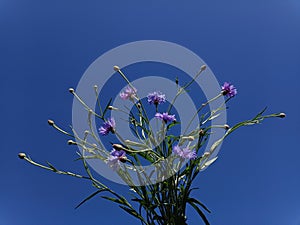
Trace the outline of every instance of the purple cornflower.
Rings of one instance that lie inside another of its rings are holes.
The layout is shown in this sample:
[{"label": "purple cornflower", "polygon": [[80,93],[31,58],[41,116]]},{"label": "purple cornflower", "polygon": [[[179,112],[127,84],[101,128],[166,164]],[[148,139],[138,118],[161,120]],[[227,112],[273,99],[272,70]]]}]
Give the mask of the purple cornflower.
[{"label": "purple cornflower", "polygon": [[110,157],[109,155],[107,163],[115,172],[120,166],[120,162],[125,162],[127,158],[126,159],[126,154],[124,150],[120,150],[120,151],[113,149],[110,153]]},{"label": "purple cornflower", "polygon": [[175,115],[169,115],[168,112],[164,113],[160,114],[162,113],[157,113],[156,112],[155,117],[160,119],[164,121],[166,123],[170,121],[171,122],[176,121]]},{"label": "purple cornflower", "polygon": [[102,135],[106,135],[110,132],[114,133],[115,131],[116,124],[114,118],[110,118],[105,122],[104,122],[102,126],[99,129],[99,133]]},{"label": "purple cornflower", "polygon": [[174,153],[182,158],[187,159],[195,159],[197,157],[196,152],[195,150],[191,150],[187,147],[185,148],[181,148],[177,145],[173,147],[173,151]]},{"label": "purple cornflower", "polygon": [[222,93],[224,96],[233,97],[237,94],[237,90],[231,83],[227,82],[226,81],[222,87]]},{"label": "purple cornflower", "polygon": [[124,100],[128,100],[128,99],[132,101],[136,98],[136,95],[137,89],[136,89],[133,87],[131,87],[127,86],[124,91],[125,92],[121,92],[120,95],[120,97]]},{"label": "purple cornflower", "polygon": [[162,93],[158,91],[158,92],[149,93],[147,97],[148,99],[148,103],[151,104],[157,105],[165,102],[166,100],[165,94],[162,94]]}]

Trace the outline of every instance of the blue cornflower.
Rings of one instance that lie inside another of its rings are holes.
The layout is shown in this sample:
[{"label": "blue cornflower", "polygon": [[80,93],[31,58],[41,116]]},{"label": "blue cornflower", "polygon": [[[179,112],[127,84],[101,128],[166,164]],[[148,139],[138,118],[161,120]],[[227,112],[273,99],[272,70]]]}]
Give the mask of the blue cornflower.
[{"label": "blue cornflower", "polygon": [[191,150],[187,147],[183,148],[181,148],[177,145],[173,147],[173,153],[174,153],[182,158],[187,159],[195,159],[197,157],[196,152],[195,150]]},{"label": "blue cornflower", "polygon": [[160,119],[164,121],[165,123],[170,122],[176,121],[175,115],[169,115],[168,112],[164,113],[160,114],[162,113],[157,113],[156,112],[155,117]]},{"label": "blue cornflower", "polygon": [[224,96],[233,97],[237,94],[237,90],[231,83],[227,82],[226,81],[222,87],[222,93]]},{"label": "blue cornflower", "polygon": [[102,135],[106,135],[110,132],[114,133],[115,131],[116,124],[114,118],[110,118],[105,122],[104,122],[102,126],[99,129],[99,133]]},{"label": "blue cornflower", "polygon": [[113,149],[110,153],[110,157],[109,155],[107,163],[115,172],[120,166],[120,162],[125,162],[127,158],[126,156],[126,152],[123,150],[117,150]]},{"label": "blue cornflower", "polygon": [[148,99],[148,103],[151,104],[157,105],[165,102],[166,100],[165,94],[163,94],[160,92],[152,92],[154,93],[149,93],[147,97]]},{"label": "blue cornflower", "polygon": [[135,87],[129,87],[129,86],[125,88],[125,91],[120,93],[120,97],[124,100],[128,100],[128,99],[132,101],[136,98],[137,89],[133,88]]}]

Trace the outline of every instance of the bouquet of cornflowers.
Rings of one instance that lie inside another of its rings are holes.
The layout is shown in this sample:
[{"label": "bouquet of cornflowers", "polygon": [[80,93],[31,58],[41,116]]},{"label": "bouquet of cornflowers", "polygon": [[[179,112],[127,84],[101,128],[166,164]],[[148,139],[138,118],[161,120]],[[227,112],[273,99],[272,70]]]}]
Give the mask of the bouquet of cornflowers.
[{"label": "bouquet of cornflowers", "polygon": [[[280,113],[264,115],[265,109],[251,119],[238,123],[231,127],[226,124],[210,125],[210,121],[218,117],[227,108],[224,104],[210,112],[201,114],[202,110],[211,102],[219,98],[226,98],[226,103],[237,94],[237,90],[232,84],[225,82],[221,87],[218,95],[199,106],[194,116],[187,125],[188,128],[196,117],[200,117],[200,121],[196,128],[182,134],[177,135],[175,131],[176,127],[180,122],[174,113],[172,114],[173,106],[179,96],[185,93],[198,76],[207,68],[204,64],[191,81],[181,87],[178,84],[178,79],[176,79],[177,91],[173,99],[167,99],[165,94],[157,90],[148,94],[146,103],[155,107],[155,115],[149,115],[146,110],[145,103],[138,97],[138,91],[119,68],[115,65],[114,70],[122,76],[128,85],[119,96],[122,100],[131,102],[134,110],[129,108],[121,109],[111,105],[111,100],[107,103],[105,108],[101,107],[97,86],[94,87],[99,109],[95,110],[88,106],[81,97],[77,95],[74,89],[68,89],[87,111],[87,120],[89,129],[85,131],[82,137],[73,129],[69,132],[60,128],[53,120],[48,120],[49,124],[58,131],[72,138],[68,141],[68,145],[77,145],[81,151],[77,152],[86,172],[85,175],[60,170],[51,164],[43,165],[34,161],[24,153],[19,153],[19,157],[34,165],[53,172],[89,180],[97,190],[81,202],[76,208],[95,196],[99,195],[103,198],[118,204],[120,208],[136,218],[144,225],[182,225],[187,224],[186,209],[189,204],[197,212],[205,224],[210,224],[205,214],[211,211],[200,201],[192,197],[192,192],[198,188],[193,187],[193,182],[199,174],[213,163],[217,158],[215,152],[217,148],[229,134],[243,126],[258,124],[264,119],[276,117],[283,118],[286,114]],[[96,162],[102,162],[128,186],[132,197],[129,199],[113,190],[95,178],[90,169],[89,160],[99,160]],[[131,130],[134,134],[138,141],[125,139],[119,134],[117,121],[110,115],[112,111],[120,111],[126,115]],[[202,151],[208,138],[212,133],[212,128],[225,129],[224,135],[209,146],[207,151]],[[119,141],[111,144],[111,152],[107,151],[101,141],[101,135],[104,139],[108,135],[114,135]],[[92,122],[95,118],[100,120],[101,124],[98,128],[98,132],[93,129]],[[161,104],[168,104],[167,110],[161,112],[160,108]],[[151,121],[153,117],[159,129],[154,130]]]}]

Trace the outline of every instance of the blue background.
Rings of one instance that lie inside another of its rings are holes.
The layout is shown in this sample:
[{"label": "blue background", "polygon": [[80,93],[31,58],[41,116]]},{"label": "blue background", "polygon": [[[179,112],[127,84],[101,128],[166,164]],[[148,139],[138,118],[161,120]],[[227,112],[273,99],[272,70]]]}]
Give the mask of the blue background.
[{"label": "blue background", "polygon": [[[82,172],[81,164],[73,161],[76,149],[66,145],[66,138],[48,127],[47,119],[51,118],[67,128],[71,121],[72,96],[67,91],[69,87],[75,87],[87,67],[99,56],[114,47],[129,42],[147,39],[158,39],[177,43],[190,49],[200,56],[211,68],[220,82],[231,81],[238,87],[239,94],[230,104],[228,119],[229,124],[251,117],[265,106],[269,106],[268,112],[284,112],[288,115],[284,120],[276,119],[266,121],[261,125],[242,129],[228,138],[223,145],[219,160],[199,177],[195,185],[201,188],[194,194],[213,211],[208,217],[212,225],[300,225],[300,179],[299,146],[300,104],[298,99],[300,75],[300,2],[296,0],[208,1],[199,0],[185,1],[80,1],[0,0],[0,50],[1,142],[1,164],[0,225],[52,225],[140,224],[115,205],[97,197],[75,211],[74,207],[94,190],[88,182],[43,171],[19,160],[16,154],[23,151],[39,162],[50,161],[58,167]],[[188,210],[189,224],[201,224],[196,214]],[[126,193],[127,188],[105,181],[116,190]]]}]

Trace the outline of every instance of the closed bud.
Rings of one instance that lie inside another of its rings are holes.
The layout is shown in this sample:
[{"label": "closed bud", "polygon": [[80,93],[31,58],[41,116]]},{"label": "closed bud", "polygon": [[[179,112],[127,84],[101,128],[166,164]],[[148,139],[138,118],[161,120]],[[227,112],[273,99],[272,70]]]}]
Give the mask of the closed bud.
[{"label": "closed bud", "polygon": [[194,141],[195,140],[194,136],[188,136],[188,140],[190,141]]},{"label": "closed bud", "polygon": [[125,163],[127,160],[127,158],[128,157],[124,156],[119,158],[120,162]]},{"label": "closed bud", "polygon": [[204,71],[205,70],[207,66],[206,65],[202,65],[200,69],[202,70],[200,71]]},{"label": "closed bud", "polygon": [[52,126],[54,125],[54,121],[49,119],[48,122],[49,125]]},{"label": "closed bud", "polygon": [[119,109],[112,106],[108,106],[108,109],[111,110],[117,110]]},{"label": "closed bud", "polygon": [[228,130],[230,127],[228,124],[225,124],[224,127],[224,129]]},{"label": "closed bud", "polygon": [[115,72],[116,70],[116,72],[120,71],[120,70],[119,66],[115,66],[113,68]]},{"label": "closed bud", "polygon": [[124,149],[125,148],[121,145],[119,144],[113,144],[112,146],[115,150],[119,151]]},{"label": "closed bud", "polygon": [[204,130],[202,129],[199,130],[199,135],[202,136],[205,134]]},{"label": "closed bud", "polygon": [[18,156],[20,159],[24,159],[26,156],[26,154],[24,153],[19,153]]},{"label": "closed bud", "polygon": [[68,140],[67,144],[68,142],[68,145],[77,145],[75,144],[77,143],[72,140]]},{"label": "closed bud", "polygon": [[279,116],[281,118],[285,118],[286,116],[286,114],[284,113],[280,113]]}]

